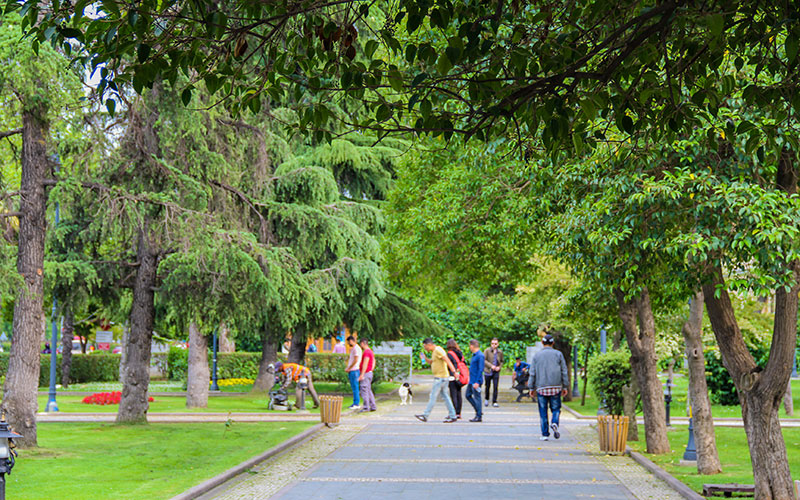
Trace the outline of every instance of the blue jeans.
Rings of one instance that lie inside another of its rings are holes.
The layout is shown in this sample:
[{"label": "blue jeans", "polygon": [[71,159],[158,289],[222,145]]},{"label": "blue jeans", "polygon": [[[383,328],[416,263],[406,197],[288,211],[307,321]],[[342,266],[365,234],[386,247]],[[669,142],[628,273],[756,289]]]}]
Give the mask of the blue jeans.
[{"label": "blue jeans", "polygon": [[467,387],[465,396],[468,402],[474,407],[476,414],[476,418],[482,418],[481,391],[480,386],[476,390],[471,383]]},{"label": "blue jeans", "polygon": [[431,390],[429,402],[423,414],[426,418],[429,417],[437,398],[440,394],[444,400],[448,413],[448,417],[452,419],[456,418],[455,408],[454,407],[449,392],[449,382],[448,378],[434,378],[433,385]]},{"label": "blue jeans", "polygon": [[359,393],[360,393],[359,387],[359,383],[358,379],[360,375],[360,370],[355,370],[348,372],[349,381],[353,395],[353,405],[357,406],[360,405]]},{"label": "blue jeans", "polygon": [[538,405],[540,417],[540,423],[542,436],[549,436],[548,411],[548,403],[552,414],[552,422],[558,426],[561,406],[561,395],[559,394],[552,396],[544,396],[540,394],[537,394]]}]

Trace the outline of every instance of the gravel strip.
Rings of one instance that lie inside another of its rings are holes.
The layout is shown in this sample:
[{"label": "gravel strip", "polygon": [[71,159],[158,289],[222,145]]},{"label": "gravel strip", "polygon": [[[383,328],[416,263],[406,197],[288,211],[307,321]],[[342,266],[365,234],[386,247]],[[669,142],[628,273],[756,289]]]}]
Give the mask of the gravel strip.
[{"label": "gravel strip", "polygon": [[683,500],[683,497],[661,480],[654,476],[628,456],[621,456],[607,455],[600,452],[597,432],[594,427],[584,426],[569,426],[569,433],[589,452],[608,468],[633,495],[640,500]]}]

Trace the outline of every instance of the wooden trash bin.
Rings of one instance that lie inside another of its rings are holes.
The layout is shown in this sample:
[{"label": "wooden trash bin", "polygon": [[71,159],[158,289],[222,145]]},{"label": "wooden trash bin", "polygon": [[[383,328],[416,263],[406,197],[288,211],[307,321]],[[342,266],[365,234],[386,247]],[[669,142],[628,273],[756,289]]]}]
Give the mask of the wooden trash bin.
[{"label": "wooden trash bin", "polygon": [[340,420],[343,402],[343,396],[331,396],[323,395],[319,397],[320,403],[320,414],[321,422],[329,426],[334,424],[338,424]]},{"label": "wooden trash bin", "polygon": [[600,451],[612,454],[624,454],[626,448],[629,423],[629,416],[602,415],[604,416],[598,416],[598,428],[600,443]]}]

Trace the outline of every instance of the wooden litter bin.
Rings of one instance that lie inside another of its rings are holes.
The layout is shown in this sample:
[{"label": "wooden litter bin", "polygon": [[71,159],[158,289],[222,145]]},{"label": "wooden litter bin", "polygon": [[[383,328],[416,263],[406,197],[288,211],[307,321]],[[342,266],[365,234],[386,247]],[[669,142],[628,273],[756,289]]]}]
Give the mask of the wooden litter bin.
[{"label": "wooden litter bin", "polygon": [[343,400],[343,396],[331,396],[323,395],[319,397],[320,403],[320,414],[321,422],[329,426],[339,423],[341,415]]},{"label": "wooden litter bin", "polygon": [[600,443],[600,451],[612,454],[624,454],[626,448],[629,423],[629,416],[602,415],[604,416],[598,416],[598,428]]}]

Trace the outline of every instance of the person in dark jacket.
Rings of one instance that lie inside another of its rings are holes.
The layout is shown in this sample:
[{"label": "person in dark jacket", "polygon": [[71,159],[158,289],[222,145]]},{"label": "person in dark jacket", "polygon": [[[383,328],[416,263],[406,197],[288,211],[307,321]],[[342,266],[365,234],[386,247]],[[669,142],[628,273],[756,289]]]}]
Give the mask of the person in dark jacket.
[{"label": "person in dark jacket", "polygon": [[[484,376],[486,384],[485,404],[488,408],[490,401],[490,391],[492,395],[491,403],[494,408],[499,406],[497,402],[500,373],[504,360],[503,352],[499,348],[499,339],[493,338],[489,347],[483,352],[485,364],[484,371]],[[493,393],[491,390],[493,385]]]},{"label": "person in dark jacket", "polygon": [[[537,397],[540,416],[541,434],[540,440],[548,441],[551,429],[556,440],[560,438],[559,421],[561,405],[561,397],[566,395],[569,384],[569,378],[567,365],[563,355],[560,351],[553,349],[554,339],[552,335],[546,334],[542,340],[543,348],[533,358],[528,382],[531,398]],[[548,427],[548,405],[552,413],[552,422]]]},{"label": "person in dark jacket", "polygon": [[[463,386],[458,380],[455,373],[450,374],[455,378],[449,382],[449,388],[451,399],[455,408],[456,416],[457,419],[461,419],[462,404],[463,404],[461,391]],[[456,341],[452,338],[447,340],[446,345],[446,350],[454,367],[458,367],[458,361],[464,359],[462,354]]]},{"label": "person in dark jacket", "polygon": [[472,355],[469,372],[469,381],[466,392],[466,399],[474,407],[476,414],[474,418],[469,422],[482,422],[481,387],[483,379],[484,365],[485,363],[484,356],[480,349],[478,340],[472,339],[469,343],[469,348]]}]

